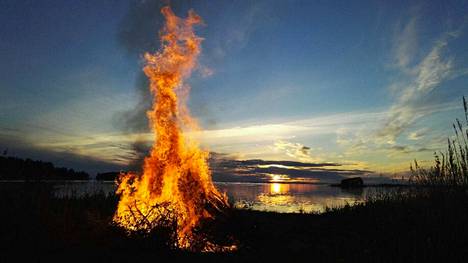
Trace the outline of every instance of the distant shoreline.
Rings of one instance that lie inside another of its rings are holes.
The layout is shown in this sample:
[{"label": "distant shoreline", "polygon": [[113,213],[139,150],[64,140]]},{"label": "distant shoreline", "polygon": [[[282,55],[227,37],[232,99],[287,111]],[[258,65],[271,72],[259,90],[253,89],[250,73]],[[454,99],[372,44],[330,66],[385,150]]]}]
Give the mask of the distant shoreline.
[{"label": "distant shoreline", "polygon": [[[0,180],[0,183],[60,183],[114,183],[114,180],[98,180],[94,179],[84,180],[28,180],[11,180],[5,179],[7,180]],[[341,187],[339,183],[314,182],[283,182],[285,181],[277,182],[246,182],[224,181],[213,181],[213,183],[218,184],[250,184],[254,185],[271,184],[296,184],[301,185],[299,184],[310,185],[317,185],[335,187]],[[416,185],[396,183],[394,184],[384,183],[386,184],[366,184],[360,187],[355,188],[376,187],[420,187]]]}]

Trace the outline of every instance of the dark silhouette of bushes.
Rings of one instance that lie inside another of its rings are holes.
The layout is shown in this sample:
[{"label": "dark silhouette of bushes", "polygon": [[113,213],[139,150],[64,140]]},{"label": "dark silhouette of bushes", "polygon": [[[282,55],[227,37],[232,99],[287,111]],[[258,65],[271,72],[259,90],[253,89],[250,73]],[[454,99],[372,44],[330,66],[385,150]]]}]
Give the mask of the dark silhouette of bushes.
[{"label": "dark silhouette of bushes", "polygon": [[51,162],[36,161],[29,159],[24,159],[13,157],[0,156],[0,180],[26,180],[30,181],[51,180],[88,180],[90,175],[85,172],[61,167],[55,167]]}]

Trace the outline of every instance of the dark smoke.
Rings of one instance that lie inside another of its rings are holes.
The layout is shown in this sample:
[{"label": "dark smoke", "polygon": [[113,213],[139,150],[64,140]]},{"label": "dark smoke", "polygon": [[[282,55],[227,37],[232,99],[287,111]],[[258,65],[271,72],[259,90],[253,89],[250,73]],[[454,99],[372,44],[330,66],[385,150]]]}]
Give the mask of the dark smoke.
[{"label": "dark smoke", "polygon": [[[145,52],[158,50],[159,46],[159,30],[164,26],[164,19],[159,10],[164,6],[169,5],[176,15],[184,17],[190,9],[194,9],[199,15],[210,13],[212,21],[207,21],[207,27],[203,27],[204,35],[209,35],[210,39],[203,42],[203,51],[205,55],[200,58],[202,66],[210,68],[218,68],[219,63],[226,59],[227,54],[234,54],[243,48],[248,41],[249,37],[256,28],[256,19],[265,20],[272,16],[265,12],[268,8],[268,2],[256,1],[201,1],[179,0],[173,1],[153,0],[139,1],[131,1],[127,15],[121,21],[117,36],[119,43],[126,54],[140,62],[140,64],[135,63],[135,67],[142,68],[142,56]],[[148,122],[146,113],[151,106],[152,96],[149,91],[147,78],[141,70],[135,81],[135,88],[139,97],[139,102],[134,108],[115,117],[116,126],[127,133],[141,132],[149,132]],[[216,115],[207,103],[198,102],[195,107],[191,106],[192,113],[196,116],[203,116],[205,121],[204,125],[212,127],[216,125]],[[149,146],[143,147],[140,140],[132,146],[137,157],[146,155]],[[132,163],[132,167],[139,167],[142,157],[139,162]],[[219,112],[218,108],[215,112]]]},{"label": "dark smoke", "polygon": [[117,123],[118,127],[122,129],[126,132],[148,132],[149,130],[148,121],[146,116],[146,112],[150,109],[152,101],[151,95],[148,89],[149,82],[146,76],[142,72],[138,74],[137,79],[135,84],[135,88],[138,94],[139,99],[137,105],[132,109],[128,111],[121,113],[117,116]]},{"label": "dark smoke", "polygon": [[[168,1],[154,0],[152,1],[131,1],[129,11],[120,24],[120,28],[117,35],[118,41],[124,50],[129,56],[138,58],[141,62],[141,57],[145,52],[158,50],[159,46],[159,30],[164,26],[164,19],[160,12],[161,8],[169,4],[176,14],[190,9],[192,1]],[[129,132],[145,132],[149,131],[146,115],[146,111],[150,108],[152,100],[152,96],[149,91],[147,78],[141,69],[135,82],[135,87],[139,96],[139,101],[135,108],[127,112],[123,113],[117,118],[119,127]],[[134,66],[142,68],[142,64]]]},{"label": "dark smoke", "polygon": [[142,163],[145,157],[149,154],[151,146],[144,140],[136,139],[131,146],[132,149],[134,153],[134,156],[128,166],[128,170],[132,171],[141,172],[142,170]]},{"label": "dark smoke", "polygon": [[[118,41],[126,53],[140,61],[142,56],[145,52],[158,50],[159,46],[159,30],[164,26],[164,19],[160,12],[161,8],[169,4],[176,14],[186,13],[192,6],[193,1],[170,1],[154,0],[152,1],[130,1],[129,11],[120,23],[120,27],[117,35]],[[132,109],[126,112],[121,113],[115,118],[116,126],[126,132],[149,132],[148,120],[145,113],[150,109],[152,102],[152,97],[148,88],[149,82],[142,70],[138,73],[135,82],[135,88],[139,97],[137,105]],[[129,169],[134,170],[140,170],[142,161],[149,151],[150,146],[142,140],[136,140],[131,146],[135,153],[135,158],[129,165]],[[143,68],[141,64],[136,64],[135,67]]]}]

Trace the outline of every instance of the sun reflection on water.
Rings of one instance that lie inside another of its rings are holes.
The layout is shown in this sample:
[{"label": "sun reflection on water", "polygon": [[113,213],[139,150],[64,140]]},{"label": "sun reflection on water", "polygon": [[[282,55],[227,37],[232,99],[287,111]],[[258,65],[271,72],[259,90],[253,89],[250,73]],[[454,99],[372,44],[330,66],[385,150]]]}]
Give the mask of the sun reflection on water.
[{"label": "sun reflection on water", "polygon": [[275,195],[283,194],[287,194],[289,191],[289,185],[285,184],[277,183],[271,183],[270,186],[270,194]]},{"label": "sun reflection on water", "polygon": [[247,208],[255,210],[289,213],[305,212],[320,213],[325,212],[327,208],[335,208],[362,202],[365,198],[365,192],[355,192],[345,191],[339,188],[324,185],[308,184],[298,184],[278,182],[261,184],[248,184],[226,185],[226,190],[231,193],[231,197],[234,202],[234,206],[241,208]]}]

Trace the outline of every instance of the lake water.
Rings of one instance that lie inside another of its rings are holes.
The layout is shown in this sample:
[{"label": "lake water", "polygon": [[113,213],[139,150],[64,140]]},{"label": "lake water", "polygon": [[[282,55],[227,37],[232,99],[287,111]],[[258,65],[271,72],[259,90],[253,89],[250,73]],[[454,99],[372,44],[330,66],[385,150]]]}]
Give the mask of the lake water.
[{"label": "lake water", "polygon": [[[323,184],[298,184],[276,183],[215,183],[219,190],[227,193],[229,200],[235,207],[249,209],[264,211],[270,211],[287,213],[304,212],[323,212],[327,207],[332,208],[341,207],[347,204],[353,205],[364,201],[368,195],[380,191],[389,191],[389,188],[374,187],[370,187],[354,189],[344,189]],[[66,182],[56,183],[56,194],[59,196],[78,196],[87,194],[91,194],[102,191],[107,194],[115,193],[116,185],[112,182],[80,181]]]}]

